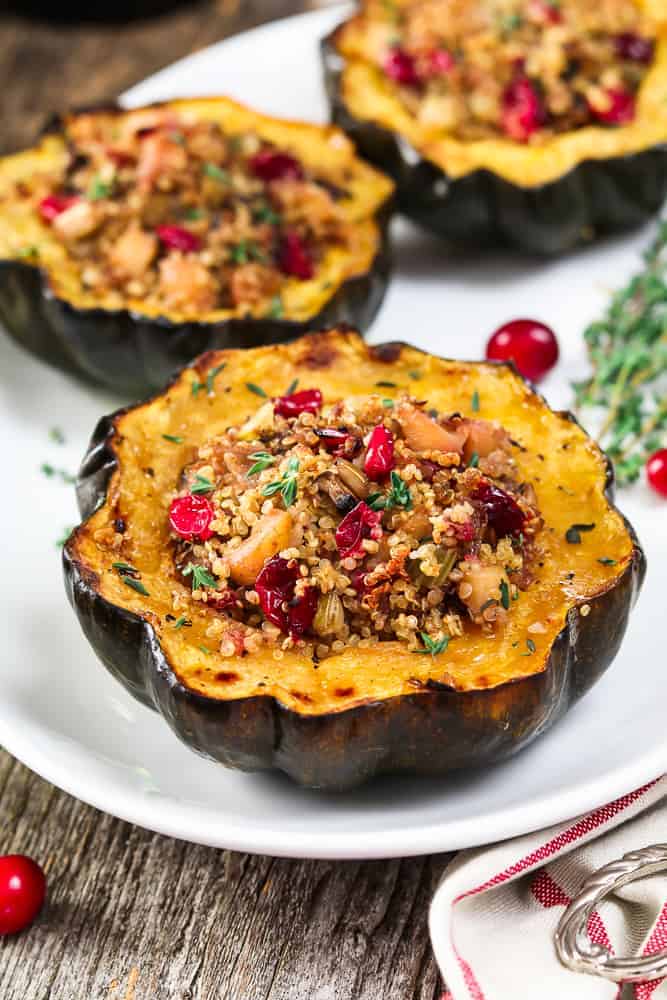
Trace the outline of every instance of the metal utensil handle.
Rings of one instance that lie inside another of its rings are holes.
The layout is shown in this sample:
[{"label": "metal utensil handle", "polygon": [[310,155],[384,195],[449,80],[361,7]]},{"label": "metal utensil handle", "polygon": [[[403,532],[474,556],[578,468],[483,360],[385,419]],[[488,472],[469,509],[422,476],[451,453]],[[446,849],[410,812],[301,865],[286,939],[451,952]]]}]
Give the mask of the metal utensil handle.
[{"label": "metal utensil handle", "polygon": [[599,976],[616,983],[650,981],[667,976],[667,950],[640,957],[612,957],[607,948],[591,941],[587,931],[589,917],[600,902],[615,889],[636,879],[667,870],[667,844],[660,844],[631,852],[599,869],[588,878],[559,921],[555,936],[556,949],[561,962],[574,971]]}]

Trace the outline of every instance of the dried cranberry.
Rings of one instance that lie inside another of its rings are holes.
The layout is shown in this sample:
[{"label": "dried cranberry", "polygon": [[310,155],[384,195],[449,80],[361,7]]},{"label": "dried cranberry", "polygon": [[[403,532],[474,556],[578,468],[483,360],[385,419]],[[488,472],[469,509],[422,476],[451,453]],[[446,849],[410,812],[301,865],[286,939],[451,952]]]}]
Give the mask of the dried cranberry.
[{"label": "dried cranberry", "polygon": [[445,49],[435,49],[428,55],[428,66],[427,71],[429,76],[440,76],[448,74],[454,68],[455,60],[451,53]]},{"label": "dried cranberry", "polygon": [[214,517],[214,510],[212,504],[204,495],[188,495],[175,498],[170,505],[169,517],[170,525],[174,532],[184,539],[191,540],[196,537],[202,540],[208,540],[213,534],[209,526]]},{"label": "dried cranberry", "polygon": [[284,152],[267,149],[259,152],[250,159],[250,169],[256,177],[266,182],[285,179],[299,180],[304,178],[304,172],[302,166],[293,156]]},{"label": "dried cranberry", "polygon": [[318,389],[308,389],[299,391],[286,396],[279,397],[274,400],[274,411],[285,418],[295,417],[304,412],[308,412],[312,414],[318,413],[322,405],[322,392]]},{"label": "dried cranberry", "polygon": [[472,494],[473,499],[478,500],[486,513],[488,525],[493,528],[499,538],[520,533],[524,527],[525,517],[523,512],[512,496],[507,492],[483,479]]},{"label": "dried cranberry", "polygon": [[281,270],[286,274],[304,280],[310,280],[314,274],[314,265],[308,249],[300,236],[297,232],[291,230],[286,232],[281,242],[278,254],[278,263]]},{"label": "dried cranberry", "polygon": [[557,24],[562,22],[562,15],[556,3],[551,0],[530,0],[528,12],[531,16],[538,19],[544,23]]},{"label": "dried cranberry", "polygon": [[634,95],[628,91],[621,89],[610,89],[605,92],[610,103],[607,109],[603,111],[590,105],[590,110],[594,117],[605,124],[612,125],[622,125],[634,120],[636,111],[636,103]]},{"label": "dried cranberry", "polygon": [[558,341],[552,329],[539,321],[528,319],[517,319],[502,325],[496,330],[487,343],[486,359],[496,361],[512,361],[523,376],[537,382],[544,377],[558,361],[559,353]]},{"label": "dried cranberry", "polygon": [[201,248],[201,242],[198,236],[186,229],[177,225],[160,225],[155,229],[160,240],[168,249],[180,251],[186,253],[195,252]]},{"label": "dried cranberry", "polygon": [[384,65],[384,70],[387,76],[395,82],[405,86],[417,87],[421,84],[417,71],[414,58],[406,51],[399,47],[395,47],[390,51],[385,60]]},{"label": "dried cranberry", "polygon": [[229,588],[224,590],[215,592],[207,591],[207,597],[206,606],[219,611],[223,611],[240,604],[239,598],[237,593]]},{"label": "dried cranberry", "polygon": [[649,483],[654,490],[663,497],[667,497],[667,448],[663,448],[654,453],[649,459],[646,465],[647,478]]},{"label": "dried cranberry", "polygon": [[283,632],[297,637],[303,635],[313,621],[317,605],[317,592],[309,586],[299,598],[294,597],[296,583],[299,578],[298,565],[279,556],[275,556],[266,562],[257,578],[255,586],[260,602],[260,606],[267,620],[274,624]]},{"label": "dried cranberry", "polygon": [[364,470],[369,478],[376,481],[386,477],[394,467],[394,439],[392,434],[384,425],[379,425],[372,431],[367,448],[364,464]]},{"label": "dried cranberry", "polygon": [[419,467],[421,471],[423,480],[428,483],[432,482],[433,478],[440,468],[436,463],[429,461],[431,460],[422,459],[419,463]]},{"label": "dried cranberry", "polygon": [[363,593],[366,589],[366,571],[357,567],[350,575],[351,587],[358,593]]},{"label": "dried cranberry", "polygon": [[648,64],[652,61],[654,53],[655,45],[654,41],[635,34],[631,32],[626,32],[616,36],[615,41],[615,47],[617,56],[624,59],[644,64]]},{"label": "dried cranberry", "polygon": [[513,139],[520,142],[525,142],[544,124],[545,114],[540,97],[533,83],[525,76],[519,75],[509,84],[504,93],[503,98],[502,124],[505,132]]},{"label": "dried cranberry", "polygon": [[314,430],[320,443],[327,451],[332,453],[337,456],[341,455],[345,453],[345,444],[351,436],[349,433],[333,428],[323,428]]},{"label": "dried cranberry", "polygon": [[373,511],[365,502],[361,501],[340,521],[335,534],[337,545],[341,558],[355,558],[362,557],[365,553],[362,544],[363,539],[368,538],[379,540],[383,534],[380,526],[382,511]]},{"label": "dried cranberry", "polygon": [[39,213],[45,221],[51,222],[61,214],[80,200],[79,195],[60,195],[54,194],[46,197],[39,202]]},{"label": "dried cranberry", "polygon": [[0,857],[0,936],[17,933],[32,923],[42,907],[46,893],[46,879],[40,866],[28,856],[15,854]]}]

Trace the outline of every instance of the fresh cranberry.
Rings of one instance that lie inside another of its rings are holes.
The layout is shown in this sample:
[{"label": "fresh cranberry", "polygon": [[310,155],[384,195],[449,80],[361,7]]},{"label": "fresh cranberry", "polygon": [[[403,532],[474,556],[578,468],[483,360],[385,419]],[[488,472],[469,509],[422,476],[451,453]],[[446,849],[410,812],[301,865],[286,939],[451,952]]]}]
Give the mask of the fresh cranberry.
[{"label": "fresh cranberry", "polygon": [[472,494],[473,499],[478,500],[486,512],[488,525],[494,529],[498,537],[519,534],[523,528],[525,517],[521,509],[512,496],[505,491],[483,479]]},{"label": "fresh cranberry", "polygon": [[372,431],[367,448],[364,464],[364,471],[369,478],[376,481],[385,478],[394,467],[394,439],[392,433],[381,424]]},{"label": "fresh cranberry", "polygon": [[562,21],[562,15],[557,5],[550,0],[530,0],[528,11],[531,16],[538,19],[544,23],[557,24]]},{"label": "fresh cranberry", "polygon": [[174,532],[184,539],[191,540],[196,537],[202,540],[208,540],[213,534],[210,528],[210,524],[214,517],[214,510],[212,504],[204,495],[188,495],[175,498],[170,505],[169,518],[170,525]]},{"label": "fresh cranberry", "polygon": [[530,319],[517,319],[504,324],[495,331],[487,343],[486,358],[493,361],[513,361],[519,372],[525,377],[535,381],[542,379],[557,363],[559,355],[558,342],[554,333],[549,327],[538,321]]},{"label": "fresh cranberry", "polygon": [[667,448],[664,448],[654,453],[648,460],[646,467],[648,482],[655,491],[662,496],[667,498]]},{"label": "fresh cranberry", "polygon": [[518,75],[508,86],[503,95],[502,125],[505,133],[518,142],[525,142],[544,124],[545,114],[540,97],[533,83],[526,76]]},{"label": "fresh cranberry", "polygon": [[346,443],[351,436],[349,433],[333,428],[324,428],[314,430],[320,443],[325,450],[332,453],[337,456],[345,454],[345,447]]},{"label": "fresh cranberry", "polygon": [[46,879],[40,866],[26,855],[7,855],[0,858],[0,936],[17,933],[33,922],[43,905],[46,893]]},{"label": "fresh cranberry", "polygon": [[304,412],[314,414],[318,413],[322,405],[322,392],[318,389],[308,389],[296,392],[286,396],[279,397],[274,400],[274,408],[275,412],[284,417],[288,418],[295,417]]},{"label": "fresh cranberry", "polygon": [[296,583],[299,578],[298,565],[279,556],[275,556],[266,562],[257,578],[255,586],[260,602],[260,606],[266,619],[278,627],[281,631],[299,637],[310,627],[316,611],[317,603],[317,595],[315,589],[309,586],[299,598],[294,597]]},{"label": "fresh cranberry", "polygon": [[421,84],[413,57],[406,51],[397,46],[390,51],[385,60],[384,65],[384,70],[387,76],[395,82],[404,86],[417,87]]},{"label": "fresh cranberry", "polygon": [[195,252],[201,248],[201,242],[198,236],[186,229],[177,225],[160,225],[155,229],[160,240],[168,249],[180,251],[186,253]]},{"label": "fresh cranberry", "polygon": [[616,53],[620,58],[644,64],[649,64],[653,58],[655,46],[654,41],[635,34],[631,32],[628,32],[617,35],[615,39],[615,45]]},{"label": "fresh cranberry", "polygon": [[301,180],[304,176],[304,172],[300,163],[292,156],[284,152],[267,149],[259,152],[250,159],[250,169],[256,177],[266,182],[287,179]]},{"label": "fresh cranberry", "polygon": [[61,214],[80,200],[79,195],[60,195],[54,194],[46,197],[39,202],[39,213],[45,221],[51,222]]},{"label": "fresh cranberry", "polygon": [[447,75],[454,68],[455,60],[451,53],[445,49],[435,49],[428,55],[428,76],[438,76]]},{"label": "fresh cranberry", "polygon": [[621,89],[612,89],[605,91],[611,105],[604,111],[591,106],[590,110],[594,117],[605,124],[612,125],[623,125],[633,120],[636,112],[636,103],[634,95],[628,91]]},{"label": "fresh cranberry", "polygon": [[356,558],[361,557],[365,554],[362,544],[363,539],[368,538],[379,540],[382,536],[382,530],[380,526],[382,511],[373,511],[365,502],[361,501],[340,521],[335,534],[337,546],[342,559],[349,557]]},{"label": "fresh cranberry", "polygon": [[278,258],[279,267],[286,274],[304,280],[310,280],[314,274],[314,265],[309,252],[299,234],[294,231],[287,231],[284,236],[279,249]]}]

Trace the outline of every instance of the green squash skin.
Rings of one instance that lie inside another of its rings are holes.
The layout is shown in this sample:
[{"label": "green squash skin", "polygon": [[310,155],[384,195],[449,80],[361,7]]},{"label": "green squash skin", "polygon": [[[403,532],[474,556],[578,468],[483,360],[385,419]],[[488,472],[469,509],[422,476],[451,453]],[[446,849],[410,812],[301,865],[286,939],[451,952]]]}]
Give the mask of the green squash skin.
[{"label": "green squash skin", "polygon": [[608,233],[632,229],[648,221],[660,210],[667,194],[667,143],[637,153],[609,159],[584,161],[557,180],[540,186],[521,188],[488,170],[479,169],[457,179],[450,179],[441,168],[424,158],[404,138],[372,122],[356,119],[343,100],[341,89],[343,62],[335,47],[336,30],[321,43],[325,84],[332,120],[353,140],[360,154],[391,177],[397,186],[397,209],[423,227],[445,239],[472,246],[510,246],[531,254],[551,256],[563,253]]},{"label": "green squash skin", "polygon": [[[65,545],[63,559],[66,591],[86,637],[108,670],[140,701],[160,712],[180,740],[200,754],[232,768],[250,771],[279,769],[303,786],[329,791],[352,789],[381,774],[441,775],[458,768],[486,766],[513,755],[551,726],[598,680],[616,656],[646,571],[645,557],[630,525],[626,523],[634,542],[634,556],[622,576],[605,592],[586,602],[591,610],[585,617],[574,606],[552,647],[545,671],[488,689],[460,692],[433,682],[408,695],[367,702],[333,713],[310,716],[293,711],[269,695],[224,701],[207,698],[184,687],[177,678],[149,623],[100,596],[96,574],[81,568]],[[108,484],[118,462],[111,442],[114,415],[99,422],[80,472],[77,495],[83,519],[105,502]],[[611,504],[613,493],[613,471],[608,463],[605,492]],[[375,349],[379,357],[384,344]],[[394,356],[388,345],[387,358]]]},{"label": "green squash skin", "polygon": [[370,267],[365,273],[345,281],[326,303],[319,314],[304,321],[264,318],[234,318],[216,323],[174,323],[165,318],[152,319],[126,310],[80,309],[54,295],[49,286],[47,275],[37,267],[13,260],[0,260],[0,322],[10,336],[26,350],[54,366],[132,398],[138,398],[161,387],[176,371],[204,352],[215,349],[252,347],[289,341],[307,330],[348,324],[367,331],[381,306],[389,279],[392,264],[387,230],[392,207],[388,202],[376,218],[381,231],[380,247]]}]

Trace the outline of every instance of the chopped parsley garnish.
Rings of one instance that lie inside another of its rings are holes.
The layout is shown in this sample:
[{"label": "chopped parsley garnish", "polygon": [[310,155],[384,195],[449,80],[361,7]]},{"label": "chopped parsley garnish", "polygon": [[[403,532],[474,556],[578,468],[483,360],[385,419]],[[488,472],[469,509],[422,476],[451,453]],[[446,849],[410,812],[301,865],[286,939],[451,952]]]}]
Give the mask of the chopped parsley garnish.
[{"label": "chopped parsley garnish", "polygon": [[208,395],[214,395],[214,383],[218,374],[225,368],[226,364],[223,362],[210,370],[207,375],[206,382],[206,390]]},{"label": "chopped parsley garnish", "polygon": [[616,565],[617,561],[615,559],[607,557],[603,557],[598,559],[599,563],[605,566],[612,566]]},{"label": "chopped parsley garnish", "polygon": [[221,183],[225,183],[226,184],[230,182],[230,176],[227,171],[210,162],[203,163],[203,171],[205,175]]},{"label": "chopped parsley garnish", "polygon": [[477,468],[479,464],[479,456],[477,452],[473,452],[468,463],[468,468]]},{"label": "chopped parsley garnish", "polygon": [[570,544],[581,544],[581,532],[590,532],[596,527],[595,523],[583,524],[572,524],[567,530],[565,534],[566,541]]},{"label": "chopped parsley garnish", "polygon": [[501,602],[502,606],[505,610],[509,610],[510,606],[510,592],[508,583],[504,580],[502,580],[499,587],[501,596]]},{"label": "chopped parsley garnish", "polygon": [[108,197],[112,193],[113,187],[113,183],[104,181],[100,177],[96,177],[92,181],[86,193],[86,198],[90,201],[94,201],[101,200]]},{"label": "chopped parsley garnish", "polygon": [[429,654],[433,657],[447,650],[451,638],[447,635],[441,639],[437,640],[432,639],[427,633],[421,631],[420,636],[424,645],[423,649],[416,650],[417,653],[424,654]]},{"label": "chopped parsley garnish", "polygon": [[218,585],[216,580],[205,567],[200,565],[189,562],[184,568],[182,572],[184,576],[192,575],[192,591],[206,587],[218,590]]},{"label": "chopped parsley garnish", "polygon": [[255,462],[246,473],[246,477],[250,477],[263,471],[275,463],[275,457],[267,452],[259,451],[252,453],[249,457]]},{"label": "chopped parsley garnish", "polygon": [[473,393],[471,399],[471,408],[473,412],[479,412],[480,406],[480,397],[477,388]]},{"label": "chopped parsley garnish", "polygon": [[175,435],[166,434],[162,434],[162,438],[170,442],[175,444],[179,444],[183,443],[183,438],[179,436]]},{"label": "chopped parsley garnish", "polygon": [[275,295],[272,300],[267,314],[269,318],[278,319],[284,317],[284,307],[280,295]]},{"label": "chopped parsley garnish", "polygon": [[121,575],[121,579],[124,584],[144,596],[150,596],[149,592],[141,581],[137,578],[125,575]]},{"label": "chopped parsley garnish", "polygon": [[214,488],[214,484],[207,478],[196,473],[194,484],[190,486],[190,493],[193,495],[201,495],[212,492]]},{"label": "chopped parsley garnish", "polygon": [[264,398],[268,398],[268,396],[264,389],[260,386],[256,384],[251,382],[246,383],[246,388],[253,393],[258,396]]},{"label": "chopped parsley garnish", "polygon": [[263,496],[270,497],[280,493],[282,497],[285,507],[289,507],[295,502],[297,495],[297,478],[299,467],[299,461],[295,458],[290,458],[287,464],[286,471],[280,479],[273,482],[264,487],[261,492]]}]

